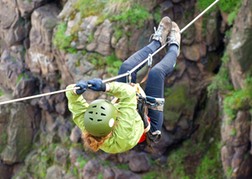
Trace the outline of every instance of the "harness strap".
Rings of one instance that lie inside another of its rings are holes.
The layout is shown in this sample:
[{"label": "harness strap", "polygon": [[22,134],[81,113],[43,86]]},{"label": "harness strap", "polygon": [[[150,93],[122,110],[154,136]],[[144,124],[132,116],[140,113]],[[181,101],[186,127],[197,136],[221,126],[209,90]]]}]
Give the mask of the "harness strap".
[{"label": "harness strap", "polygon": [[146,96],[146,103],[148,108],[151,109],[161,111],[163,111],[165,100],[164,98],[155,98],[150,96]]},{"label": "harness strap", "polygon": [[145,98],[137,98],[137,110],[139,114],[140,115],[142,120],[144,124],[144,129],[147,129],[148,125],[150,128],[148,117],[148,111],[146,103],[144,99]]},{"label": "harness strap", "polygon": [[[142,103],[140,104],[148,107],[147,108],[160,111],[163,111],[165,100],[164,98],[157,98],[150,96],[146,96],[145,92],[143,90],[138,83],[136,84],[131,84],[136,88],[136,92],[138,103]],[[141,105],[139,104],[138,104],[139,106]]]},{"label": "harness strap", "polygon": [[[137,84],[131,83],[132,86],[135,87],[137,100],[137,110],[142,119],[144,123],[144,128],[148,127],[149,125],[148,109],[156,110],[160,111],[164,111],[163,110],[165,99],[163,98],[156,98],[151,96],[147,96],[141,87],[137,82]],[[111,102],[114,104],[118,102],[118,98],[114,97]]]}]

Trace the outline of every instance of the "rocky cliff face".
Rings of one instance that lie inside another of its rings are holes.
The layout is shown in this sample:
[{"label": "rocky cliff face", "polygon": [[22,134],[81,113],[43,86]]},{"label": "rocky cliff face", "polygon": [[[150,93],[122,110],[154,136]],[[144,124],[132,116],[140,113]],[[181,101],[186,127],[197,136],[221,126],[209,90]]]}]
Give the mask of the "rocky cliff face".
[{"label": "rocky cliff face", "polygon": [[[134,178],[147,177],[151,170],[156,170],[160,164],[164,167],[160,176],[174,178],[181,176],[199,177],[198,171],[204,160],[212,150],[221,155],[221,159],[216,160],[218,164],[213,170],[218,175],[223,173],[227,176],[236,178],[252,176],[251,160],[251,137],[250,133],[251,103],[234,110],[234,119],[230,120],[230,116],[225,111],[224,102],[228,91],[215,93],[211,97],[207,96],[207,86],[211,84],[212,79],[219,71],[221,65],[227,67],[232,87],[236,90],[246,89],[245,79],[250,73],[251,65],[249,51],[252,35],[252,3],[248,0],[243,0],[241,8],[234,24],[228,24],[226,14],[217,8],[198,20],[182,34],[181,52],[174,72],[166,81],[166,93],[165,116],[161,142],[151,150],[144,145],[123,154],[115,155],[109,155],[99,152],[93,160],[92,154],[83,149],[80,142],[81,134],[77,127],[72,123],[64,93],[6,105],[0,105],[0,175],[7,179],[13,176],[21,178],[89,178],[102,176],[106,178],[116,178],[127,177]],[[150,15],[139,28],[128,24],[122,27],[119,22],[93,14],[85,17],[77,7],[79,0],[59,1],[38,0],[34,1],[13,1],[0,0],[0,71],[1,101],[64,89],[69,84],[95,77],[106,78],[110,77],[111,67],[118,68],[111,64],[107,64],[108,57],[112,56],[122,61],[148,43],[149,37],[153,32],[153,27],[158,24],[154,15]],[[168,15],[182,27],[191,21],[199,12],[195,0],[154,1],[145,0],[140,2],[151,14]],[[179,146],[178,152],[184,148],[188,151],[180,162],[175,156],[176,165],[171,165],[174,154],[170,154],[173,148]],[[99,97],[98,93],[86,92],[85,96],[87,100],[91,101]],[[220,59],[226,48],[229,60],[226,64]],[[232,28],[232,34],[229,39],[224,39],[224,34]],[[118,167],[114,167],[115,164],[128,166],[128,170],[123,170]],[[153,60],[158,61],[165,51],[161,51]],[[154,160],[158,165],[150,165],[149,160]],[[121,27],[122,34],[118,36],[119,30],[114,27]],[[178,163],[186,163],[182,170]],[[109,161],[111,165],[106,165],[104,161]],[[63,29],[62,36],[58,33]],[[187,142],[181,145],[182,140]],[[176,173],[177,168],[181,171]],[[191,166],[192,161],[195,166]]]},{"label": "rocky cliff face", "polygon": [[[221,133],[223,144],[224,144],[221,150],[223,165],[225,171],[232,170],[232,175],[235,177],[245,177],[251,176],[251,168],[250,166],[252,161],[251,154],[251,110],[250,112],[251,107],[249,103],[241,106],[235,111],[235,117],[231,121],[230,116],[226,115],[222,116],[222,124]],[[245,90],[249,88],[246,82],[251,71],[251,63],[252,57],[248,53],[249,49],[251,45],[252,15],[252,3],[249,1],[244,1],[240,11],[235,22],[234,26],[232,30],[232,36],[229,43],[228,42],[227,50],[229,58],[228,67],[231,83],[235,90]],[[243,100],[244,96],[240,96],[238,100]],[[245,102],[250,100],[247,96]],[[222,98],[221,94],[219,97]],[[238,101],[235,103],[239,103]]]}]

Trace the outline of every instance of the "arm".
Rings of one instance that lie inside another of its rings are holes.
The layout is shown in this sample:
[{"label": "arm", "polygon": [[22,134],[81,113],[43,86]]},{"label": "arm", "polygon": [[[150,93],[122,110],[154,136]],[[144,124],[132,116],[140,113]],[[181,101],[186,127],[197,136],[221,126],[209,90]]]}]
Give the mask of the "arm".
[{"label": "arm", "polygon": [[137,105],[136,100],[136,92],[135,88],[130,85],[126,83],[114,82],[112,82],[108,84],[102,83],[104,82],[100,79],[91,79],[93,80],[89,80],[88,83],[90,85],[89,88],[95,91],[101,91],[105,92],[106,91],[107,93],[116,97],[119,98],[119,104],[127,103],[127,104],[123,106],[132,107],[128,105],[130,104],[133,105],[135,110]]},{"label": "arm", "polygon": [[[83,131],[85,130],[84,123],[84,114],[88,106],[88,104],[85,99],[84,99],[82,95],[79,95],[75,94],[73,90],[70,90],[66,92],[66,94],[68,101],[68,107],[72,114],[74,123]],[[75,84],[74,84],[67,86],[67,89],[74,88],[75,86]]]},{"label": "arm", "polygon": [[[135,110],[136,108],[137,103],[136,98],[136,92],[135,88],[130,85],[126,83],[115,82],[111,82],[113,83],[106,84],[106,90],[109,95],[112,95],[118,98],[119,100],[119,104],[124,105],[122,106],[134,107]],[[131,106],[128,106],[129,105]]]},{"label": "arm", "polygon": [[89,88],[96,91],[105,91],[109,95],[113,95],[119,99],[119,103],[115,104],[118,110],[117,123],[113,130],[112,137],[106,139],[104,143],[99,147],[104,151],[110,153],[117,153],[129,150],[136,145],[140,138],[143,133],[144,128],[143,123],[136,109],[137,108],[136,89],[130,85],[125,83],[115,82],[108,83],[104,84],[101,79],[94,79],[87,82],[91,85]]}]

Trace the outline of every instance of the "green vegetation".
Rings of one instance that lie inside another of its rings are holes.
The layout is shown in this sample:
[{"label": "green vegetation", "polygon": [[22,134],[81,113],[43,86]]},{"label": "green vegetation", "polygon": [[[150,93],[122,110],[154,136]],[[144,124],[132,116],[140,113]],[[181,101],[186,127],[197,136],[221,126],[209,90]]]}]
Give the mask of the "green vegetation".
[{"label": "green vegetation", "polygon": [[122,38],[125,33],[127,37],[128,36],[130,35],[130,32],[124,32],[122,28],[120,27],[114,26],[116,27],[112,27],[114,28],[114,32],[113,36],[115,37],[116,42],[121,38]]},{"label": "green vegetation", "polygon": [[86,160],[82,157],[81,156],[77,158],[77,163],[78,163],[80,168],[82,168],[86,165],[87,161],[88,160]]},{"label": "green vegetation", "polygon": [[117,168],[124,170],[129,170],[129,168],[128,164],[117,164]]},{"label": "green vegetation", "polygon": [[119,14],[123,11],[128,10],[132,7],[132,5],[136,3],[137,5],[139,1],[140,0],[107,0],[105,12],[109,13],[110,14],[114,14],[118,15]]},{"label": "green vegetation", "polygon": [[19,74],[17,79],[16,81],[17,85],[22,79],[29,79],[29,77],[26,73],[22,73],[20,74]]},{"label": "green vegetation", "polygon": [[143,175],[142,178],[143,179],[165,179],[168,177],[162,177],[159,172],[152,171],[150,172],[149,172]]},{"label": "green vegetation", "polygon": [[236,90],[234,89],[233,88],[232,84],[229,78],[229,74],[227,64],[229,61],[229,59],[226,53],[225,53],[222,59],[223,64],[222,65],[219,71],[219,72],[214,78],[212,82],[208,87],[208,94],[210,95],[217,91],[221,92],[220,93],[225,95],[224,101],[223,103],[224,113],[232,120],[234,119],[238,110],[242,110],[251,108],[252,106],[252,92],[251,94],[252,88],[252,79],[249,75],[245,81],[245,83],[244,88]]},{"label": "green vegetation", "polygon": [[73,35],[66,35],[65,33],[67,29],[67,24],[62,22],[63,23],[58,24],[55,35],[53,40],[53,44],[59,48],[59,49],[64,50],[68,50],[66,49],[70,48],[71,41],[73,40]]},{"label": "green vegetation", "polygon": [[33,164],[36,163],[36,165],[32,165],[32,164],[28,166],[28,171],[36,178],[45,178],[46,176],[47,167],[48,169],[53,163],[53,154],[50,147],[46,148],[38,150],[36,154],[35,154],[31,157],[31,161]]},{"label": "green vegetation", "polygon": [[225,93],[233,89],[232,85],[229,78],[229,74],[227,64],[229,60],[227,53],[225,53],[222,58],[221,61],[222,61],[222,65],[217,75],[213,78],[212,82],[208,87],[208,95],[210,96],[216,92],[217,91],[222,92],[220,93]]},{"label": "green vegetation", "polygon": [[[207,11],[206,14],[210,14],[212,12],[217,10],[217,8],[218,6],[220,10],[228,14],[228,19],[227,21],[228,25],[232,25],[234,21],[237,16],[239,10],[242,2],[241,0],[222,0],[224,1],[219,1],[216,5]],[[205,10],[212,2],[210,2],[207,0],[201,0],[197,1],[197,8],[201,11]],[[206,30],[206,26],[208,19],[208,15],[204,16],[203,17],[203,32],[205,36]]]},{"label": "green vegetation", "polygon": [[116,75],[118,73],[118,69],[119,69],[122,63],[123,62],[114,55],[116,54],[112,54],[112,55],[106,57],[107,69],[109,74]]},{"label": "green vegetation", "polygon": [[[220,153],[221,146],[220,131],[220,124],[217,112],[218,110],[218,104],[214,96],[210,97],[200,113],[199,117],[194,118],[194,125],[201,125],[190,138],[186,140],[180,145],[173,149],[169,155],[167,160],[168,164],[169,174],[170,178],[181,178],[188,179],[194,178],[199,179],[203,178],[206,179],[225,178],[223,175],[222,165]],[[193,104],[191,101],[191,105],[194,106]],[[173,107],[174,112],[175,111]]]},{"label": "green vegetation", "polygon": [[127,5],[131,8],[121,9],[121,12],[116,15],[112,16],[110,13],[109,18],[112,22],[115,22],[114,31],[114,35],[117,42],[124,34],[128,37],[131,36],[130,30],[126,30],[125,27],[127,27],[140,28],[144,26],[144,23],[150,16],[149,12],[142,6],[138,4],[135,3],[131,5]]},{"label": "green vegetation", "polygon": [[102,173],[99,173],[97,177],[97,179],[103,179],[103,177]]},{"label": "green vegetation", "polygon": [[232,167],[228,167],[230,168],[227,168],[226,174],[225,174],[227,178],[227,179],[231,179],[232,177],[233,171]]},{"label": "green vegetation", "polygon": [[171,175],[177,178],[186,179],[190,179],[189,175],[186,174],[185,168],[186,156],[190,153],[186,146],[188,143],[188,142],[184,144],[182,146],[175,151],[174,151],[169,155],[168,166],[169,169],[171,173]]},{"label": "green vegetation", "polygon": [[[217,4],[218,7],[223,11],[227,13],[229,13],[233,12],[236,7],[240,5],[241,1],[242,0],[220,0]],[[214,2],[214,1],[204,0],[200,0],[198,1],[197,2],[197,6],[201,11],[207,8],[210,4]]]},{"label": "green vegetation", "polygon": [[94,34],[93,33],[89,35],[87,41],[87,43],[91,43],[95,38],[94,39]]},{"label": "green vegetation", "polygon": [[[110,1],[110,3],[114,3],[116,4],[115,8],[113,5],[110,7],[114,7],[109,10],[107,15],[108,19],[115,23],[114,30],[114,34],[116,41],[120,39],[124,34],[127,36],[131,36],[131,35],[130,31],[125,31],[125,27],[131,26],[132,27],[140,28],[144,26],[144,22],[150,17],[150,13],[141,5],[137,3],[133,3],[133,1],[129,1],[128,3],[123,2],[125,3],[120,2],[116,3],[116,1]],[[116,12],[116,15],[112,15],[112,14]]]},{"label": "green vegetation", "polygon": [[[125,32],[125,26],[130,26],[139,28],[143,27],[144,23],[150,16],[150,14],[145,7],[136,1],[131,0],[127,1],[123,0],[91,0],[93,1],[85,0],[77,0],[73,6],[77,11],[73,11],[69,18],[73,20],[79,11],[82,19],[90,16],[98,16],[97,24],[103,23],[104,19],[108,19],[111,21],[115,22],[114,26],[115,36],[117,40],[123,36],[123,32]],[[71,47],[71,43],[76,37],[76,35],[80,28],[81,21],[75,24],[69,31],[68,34],[65,33],[67,29],[67,22],[62,22],[56,26],[56,32],[54,36],[53,42],[55,46],[62,50],[68,51],[70,53],[75,53],[76,49]],[[93,42],[94,38],[92,34],[88,39],[88,43]],[[130,36],[129,30],[127,34],[127,36]]]},{"label": "green vegetation", "polygon": [[[203,11],[204,10],[208,7],[210,6],[208,5],[210,5],[215,1],[211,1],[211,2],[208,0],[198,0],[196,6],[198,10],[199,8],[199,11]],[[216,10],[217,5],[216,7],[216,5],[214,6],[205,13],[208,14],[209,14],[215,10]]]},{"label": "green vegetation", "polygon": [[168,165],[169,171],[171,178],[177,178],[188,179],[192,178],[199,179],[211,179],[222,178],[222,166],[221,161],[220,150],[221,146],[219,140],[214,141],[211,143],[205,140],[196,143],[194,140],[188,140],[183,143],[179,148],[171,152],[168,158]]},{"label": "green vegetation", "polygon": [[230,131],[230,136],[235,137],[237,133],[236,129],[235,128],[231,128],[233,129]]},{"label": "green vegetation", "polygon": [[199,166],[197,167],[196,174],[196,179],[203,179],[201,178],[208,179],[213,179],[222,178],[220,175],[220,169],[222,168],[221,161],[220,151],[221,147],[220,143],[216,143],[212,144],[207,152],[201,161]]},{"label": "green vegetation", "polygon": [[[79,176],[79,171],[80,167],[84,167],[87,161],[81,157],[78,157],[76,160],[79,166],[71,165],[69,165],[69,159],[67,159],[66,163],[58,163],[60,162],[56,160],[56,151],[58,148],[62,148],[68,150],[72,147],[77,148],[82,148],[81,144],[75,144],[71,143],[68,139],[68,142],[63,143],[65,144],[59,143],[46,143],[45,141],[40,143],[35,143],[35,145],[33,145],[33,152],[32,152],[27,156],[25,165],[20,171],[17,175],[18,176],[23,176],[27,175],[32,176],[35,178],[46,178],[47,170],[50,167],[54,165],[58,165],[59,166],[68,173],[72,173],[73,174],[77,177]],[[47,138],[47,135],[43,135],[43,137]]]},{"label": "green vegetation", "polygon": [[227,95],[226,96],[224,100],[224,104],[223,109],[224,107],[224,112],[231,118],[229,119],[234,119],[238,110],[247,110],[251,108],[252,106],[252,92],[251,94],[252,88],[252,78],[250,77],[249,77],[245,80],[245,84],[244,88],[236,90],[230,91],[231,92]]},{"label": "green vegetation", "polygon": [[234,21],[237,15],[239,10],[242,3],[242,1],[240,0],[233,0],[230,2],[232,3],[228,5],[230,6],[226,6],[225,7],[224,2],[220,1],[221,3],[220,7],[224,7],[220,9],[224,10],[223,11],[228,13],[229,14],[228,17],[228,24],[231,25]]},{"label": "green vegetation", "polygon": [[105,57],[97,53],[90,53],[86,55],[88,61],[92,63],[92,64],[98,68],[105,67],[107,67],[107,71],[109,75],[116,75],[120,66],[121,66],[122,62],[122,61],[115,56],[115,54],[110,55]]},{"label": "green vegetation", "polygon": [[120,26],[130,25],[135,26],[135,25],[139,28],[143,27],[144,23],[149,16],[149,12],[143,7],[137,4],[131,8],[127,10],[122,12],[118,15],[114,16],[112,16],[111,20],[114,21],[120,22],[122,25]]},{"label": "green vegetation", "polygon": [[7,143],[8,136],[6,131],[2,131],[0,137],[0,142],[1,140],[0,145],[1,143],[0,148],[0,154],[2,152],[5,147],[5,146]]},{"label": "green vegetation", "polygon": [[92,63],[92,64],[98,68],[104,67],[106,64],[104,58],[105,57],[97,53],[88,53],[86,57],[88,61]]},{"label": "green vegetation", "polygon": [[243,0],[224,0],[226,1],[220,0],[218,3],[218,7],[223,11],[227,13],[230,13],[234,11],[237,7],[238,6],[240,6],[242,1]]},{"label": "green vegetation", "polygon": [[[229,1],[225,0],[227,1],[219,1],[218,4],[219,9],[224,12],[228,14],[228,24],[231,25],[236,17],[242,2],[241,0],[227,0]],[[205,0],[201,0],[199,1],[198,2],[198,7],[201,9],[203,9],[210,5],[209,2],[210,1]]]},{"label": "green vegetation", "polygon": [[196,98],[192,97],[189,97],[189,95],[188,86],[185,84],[176,84],[170,88],[166,88],[165,91],[165,97],[166,101],[165,102],[164,109],[166,109],[164,112],[164,116],[166,116],[169,118],[169,122],[177,122],[177,120],[183,110],[183,114],[190,113],[194,110],[194,107],[196,103]]},{"label": "green vegetation", "polygon": [[167,101],[166,108],[168,108],[179,109],[181,106],[190,107],[192,103],[189,102],[191,101],[187,99],[188,93],[188,86],[184,85],[180,85],[178,84],[171,88],[166,88],[165,92],[165,96],[166,96],[170,99]]},{"label": "green vegetation", "polygon": [[78,11],[76,12],[81,12],[82,18],[88,17],[93,15],[103,17],[102,19],[108,18],[109,19],[113,21],[119,21],[125,25],[134,25],[136,24],[140,26],[143,25],[144,20],[148,19],[149,14],[147,10],[136,1],[131,0],[125,1],[127,0],[91,0],[93,1],[87,0],[78,0],[74,5],[73,7]]},{"label": "green vegetation", "polygon": [[[128,0],[129,1],[123,0],[91,0],[93,1],[85,0],[78,0],[73,6],[77,11],[73,11],[69,17],[72,21],[73,18],[74,20],[77,13],[80,12],[82,19],[93,15],[98,16],[97,24],[103,22],[105,18],[109,19],[109,20],[114,22],[113,29],[114,27],[114,36],[117,42],[123,35],[130,36],[131,30],[125,31],[125,26],[131,26],[139,28],[143,26],[145,21],[150,17],[149,13],[144,7],[140,5],[140,1]],[[76,41],[78,31],[81,30],[80,27],[81,22],[77,23],[69,30],[67,26],[67,22],[60,22],[56,28],[55,35],[54,33],[53,43],[56,47],[69,53],[76,53],[79,51],[74,47],[71,46],[72,42]],[[112,54],[106,57],[103,56],[97,53],[86,53],[85,56],[95,67],[100,68],[106,68],[108,75],[116,75],[120,66],[121,66],[122,62],[121,60],[117,58],[115,54]],[[87,43],[91,43],[94,39],[94,31],[88,36]],[[77,61],[76,66],[80,66],[80,61]]]},{"label": "green vegetation", "polygon": [[[234,21],[236,17],[238,12],[236,11],[231,12],[228,16],[228,25],[232,25],[232,24]],[[237,7],[237,9],[238,9],[238,8]]]},{"label": "green vegetation", "polygon": [[3,96],[4,94],[4,93],[0,88],[0,96]]},{"label": "green vegetation", "polygon": [[106,1],[106,0],[79,0],[72,6],[79,12],[81,12],[82,18],[84,18],[90,16],[94,16],[101,15],[101,12],[102,14],[104,7],[105,9]]}]

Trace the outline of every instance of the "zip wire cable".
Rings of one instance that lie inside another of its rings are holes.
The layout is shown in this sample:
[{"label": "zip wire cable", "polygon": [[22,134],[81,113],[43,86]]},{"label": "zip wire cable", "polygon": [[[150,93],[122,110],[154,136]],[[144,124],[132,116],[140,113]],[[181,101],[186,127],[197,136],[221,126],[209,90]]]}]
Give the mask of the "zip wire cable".
[{"label": "zip wire cable", "polygon": [[[129,71],[123,74],[103,80],[103,84],[104,83],[110,82],[123,77],[130,76],[132,75],[130,74],[139,68],[143,65],[151,58],[155,55],[161,50],[169,43],[167,42],[162,46],[158,49],[158,50],[151,54],[143,61],[139,64]],[[0,102],[0,105],[2,105],[17,102],[32,99],[46,96],[51,95],[62,93],[67,91],[79,89],[79,87],[74,87],[72,88],[64,89],[52,92],[50,92],[42,94],[25,97],[11,100],[6,101],[2,102]],[[197,16],[189,23],[182,29],[181,28],[180,33],[182,33],[197,20],[206,12],[218,2],[220,0],[216,0]]]}]

